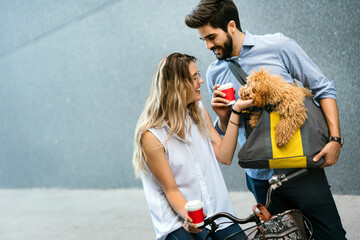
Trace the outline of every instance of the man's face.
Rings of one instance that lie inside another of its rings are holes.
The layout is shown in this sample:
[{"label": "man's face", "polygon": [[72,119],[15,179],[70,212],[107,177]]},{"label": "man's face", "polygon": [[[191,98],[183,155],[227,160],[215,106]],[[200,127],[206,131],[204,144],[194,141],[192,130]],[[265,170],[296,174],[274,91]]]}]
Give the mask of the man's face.
[{"label": "man's face", "polygon": [[233,50],[233,44],[231,35],[229,33],[225,32],[220,28],[214,28],[209,25],[211,24],[208,24],[197,29],[198,34],[200,38],[200,39],[206,41],[206,45],[207,49],[212,50],[216,56],[219,60],[224,60],[229,57],[231,57]]}]

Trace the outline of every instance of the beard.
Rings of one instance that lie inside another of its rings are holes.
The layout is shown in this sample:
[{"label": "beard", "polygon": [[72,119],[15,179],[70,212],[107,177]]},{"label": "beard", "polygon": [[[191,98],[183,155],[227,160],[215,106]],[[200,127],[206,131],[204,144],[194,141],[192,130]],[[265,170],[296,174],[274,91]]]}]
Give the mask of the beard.
[{"label": "beard", "polygon": [[214,52],[215,55],[218,60],[224,60],[230,57],[231,57],[231,53],[233,52],[233,45],[232,38],[229,33],[226,33],[227,39],[224,43],[223,46],[216,46],[212,48],[211,49],[213,52],[216,48],[221,49],[222,54],[217,54]]}]

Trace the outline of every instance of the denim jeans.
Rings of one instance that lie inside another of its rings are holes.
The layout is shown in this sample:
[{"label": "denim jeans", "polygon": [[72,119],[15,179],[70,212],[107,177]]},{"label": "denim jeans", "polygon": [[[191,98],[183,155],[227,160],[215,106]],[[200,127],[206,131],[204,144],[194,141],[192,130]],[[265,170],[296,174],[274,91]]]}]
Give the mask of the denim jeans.
[{"label": "denim jeans", "polygon": [[204,240],[207,235],[207,231],[203,229],[202,232],[196,234],[187,232],[183,227],[180,228],[170,233],[165,239],[166,240]]},{"label": "denim jeans", "polygon": [[237,224],[233,224],[228,227],[224,229],[217,231],[211,235],[211,239],[214,240],[240,240],[245,239],[246,236],[245,235],[242,231],[241,227]]},{"label": "denim jeans", "polygon": [[[242,232],[242,230],[239,225],[235,224],[233,224],[226,228],[218,231],[212,234],[210,238],[207,239],[212,240],[237,240],[244,239],[245,235]],[[195,234],[187,232],[184,228],[181,227],[168,235],[165,240],[204,240],[208,233],[204,228],[202,232]]]}]

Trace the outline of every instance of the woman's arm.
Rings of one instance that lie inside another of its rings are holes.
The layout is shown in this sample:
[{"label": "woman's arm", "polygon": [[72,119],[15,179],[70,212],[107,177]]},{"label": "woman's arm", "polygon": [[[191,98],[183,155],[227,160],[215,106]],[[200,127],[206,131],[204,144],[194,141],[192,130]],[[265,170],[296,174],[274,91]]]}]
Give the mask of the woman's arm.
[{"label": "woman's arm", "polygon": [[[212,138],[212,144],[217,160],[222,163],[227,165],[231,164],[233,157],[234,152],[236,148],[239,127],[240,115],[231,112],[228,123],[224,138],[222,138],[216,130],[213,125],[210,117],[208,113],[205,108],[205,116],[208,128]],[[238,99],[234,105],[233,108],[235,111],[240,112],[245,109],[254,105],[252,100],[246,100]]]},{"label": "woman's arm", "polygon": [[141,142],[145,156],[147,166],[153,175],[156,179],[158,183],[163,190],[171,206],[179,216],[180,216],[185,220],[184,227],[187,231],[195,233],[201,232],[188,216],[184,205],[188,202],[180,191],[177,185],[167,159],[165,155],[164,148],[158,139],[151,132],[147,131],[142,135]]}]

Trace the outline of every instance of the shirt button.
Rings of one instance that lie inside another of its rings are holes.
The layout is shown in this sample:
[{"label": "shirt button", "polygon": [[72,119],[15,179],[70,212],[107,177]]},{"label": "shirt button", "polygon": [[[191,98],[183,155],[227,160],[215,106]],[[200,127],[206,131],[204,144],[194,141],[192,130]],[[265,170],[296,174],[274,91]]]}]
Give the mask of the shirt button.
[{"label": "shirt button", "polygon": [[238,60],[240,61],[241,59],[239,56]]}]

